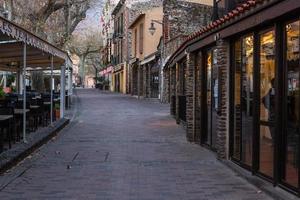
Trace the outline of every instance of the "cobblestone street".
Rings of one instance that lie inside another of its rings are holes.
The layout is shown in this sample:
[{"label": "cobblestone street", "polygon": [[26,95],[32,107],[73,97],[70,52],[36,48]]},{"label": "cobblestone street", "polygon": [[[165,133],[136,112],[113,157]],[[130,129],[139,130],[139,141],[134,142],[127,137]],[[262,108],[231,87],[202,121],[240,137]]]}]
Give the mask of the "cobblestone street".
[{"label": "cobblestone street", "polygon": [[121,200],[226,200],[266,200],[271,198],[238,176],[215,158],[214,154],[208,150],[198,145],[186,142],[184,129],[175,123],[174,119],[169,114],[169,105],[161,104],[153,100],[138,100],[132,97],[113,93],[101,93],[97,90],[89,89],[84,90],[77,90],[78,97],[77,101],[78,111],[73,121],[57,136],[17,166],[0,177],[0,200],[17,199],[88,199]]}]

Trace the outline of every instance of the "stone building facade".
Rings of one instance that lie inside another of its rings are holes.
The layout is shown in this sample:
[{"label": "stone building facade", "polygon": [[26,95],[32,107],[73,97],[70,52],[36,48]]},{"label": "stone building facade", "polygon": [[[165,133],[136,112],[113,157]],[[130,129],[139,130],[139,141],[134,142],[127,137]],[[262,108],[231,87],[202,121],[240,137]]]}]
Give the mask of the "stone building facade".
[{"label": "stone building facade", "polygon": [[300,36],[300,3],[292,0],[251,0],[237,1],[233,9],[230,1],[223,0],[224,5],[231,5],[228,7],[222,8],[225,14],[189,36],[171,56],[164,69],[164,79],[166,87],[166,99],[170,102],[171,112],[179,123],[184,122],[187,132],[187,139],[192,142],[198,143],[214,151],[220,159],[227,159],[259,176],[269,180],[274,186],[283,188],[292,191],[296,194],[300,195],[298,151],[300,146],[298,124],[300,124],[300,101],[298,95],[300,88],[299,82],[300,60],[299,46]]},{"label": "stone building facade", "polygon": [[131,58],[130,64],[131,74],[131,85],[132,87],[131,94],[139,97],[140,98],[158,98],[158,89],[159,85],[158,80],[158,72],[159,70],[157,52],[157,48],[160,42],[162,33],[162,26],[156,28],[154,32],[150,32],[149,29],[152,25],[154,21],[162,21],[163,10],[161,6],[156,5],[152,7],[148,7],[147,11],[145,11],[136,17],[136,18],[129,27],[132,33]]},{"label": "stone building facade", "polygon": [[[163,64],[167,62],[169,58],[178,48],[186,39],[188,35],[199,29],[198,28],[206,25],[211,22],[213,10],[213,5],[212,1],[197,1],[181,0],[177,1],[169,0],[164,0],[163,3],[163,44],[163,55],[161,56],[163,60]],[[161,91],[168,91],[168,84],[164,84],[161,80]],[[167,103],[168,99],[168,95],[163,95],[167,92],[162,92],[162,101]],[[161,76],[167,76],[166,74]],[[163,74],[163,70],[161,73]]]},{"label": "stone building facade", "polygon": [[104,76],[107,81],[108,79],[109,83],[109,90],[114,92],[114,88],[112,82],[112,77],[111,70],[113,63],[113,48],[114,50],[113,44],[114,22],[113,24],[112,12],[115,6],[111,1],[106,1],[105,4],[104,8],[102,10],[102,14],[100,20],[100,24],[103,41],[103,48],[100,53],[101,58],[100,62],[101,62],[102,69],[101,70],[106,72],[110,71],[109,72],[106,76],[106,73],[101,73],[100,76]]}]

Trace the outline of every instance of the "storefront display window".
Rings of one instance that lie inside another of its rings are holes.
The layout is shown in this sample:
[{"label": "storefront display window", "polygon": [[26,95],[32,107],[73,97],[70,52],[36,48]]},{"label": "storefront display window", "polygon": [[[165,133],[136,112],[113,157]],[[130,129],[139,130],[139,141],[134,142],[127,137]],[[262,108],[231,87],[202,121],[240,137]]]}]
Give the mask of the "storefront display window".
[{"label": "storefront display window", "polygon": [[212,53],[210,50],[207,54],[206,61],[206,91],[207,115],[207,121],[208,119],[207,126],[207,133],[206,142],[209,146],[211,143],[211,128],[212,130],[211,123],[211,119],[212,115],[211,110],[212,103],[211,101],[212,97],[211,92],[212,94],[211,88],[212,88],[211,84],[211,80],[212,74],[211,75],[212,69]]},{"label": "storefront display window", "polygon": [[285,139],[284,137],[285,145],[285,163],[283,180],[287,183],[295,187],[299,186],[298,185],[298,176],[299,154],[299,144],[300,112],[300,96],[299,75],[300,71],[299,52],[300,25],[300,24],[300,20],[295,22],[291,23],[286,26],[286,43],[287,47],[286,58],[287,82],[285,90],[287,95],[285,101],[286,116],[285,119]]},{"label": "storefront display window", "polygon": [[276,101],[275,81],[275,31],[272,30],[267,32],[260,35],[260,102],[260,111],[260,118],[259,122],[260,128],[260,140],[259,144],[260,148],[259,163],[259,170],[264,174],[270,177],[273,177],[273,155],[275,138],[275,134],[276,128],[275,129],[276,108],[275,99]]},{"label": "storefront display window", "polygon": [[233,157],[239,161],[249,166],[253,165],[252,164],[252,149],[253,127],[253,111],[252,113],[253,105],[252,107],[253,101],[253,36],[248,36],[236,41],[235,46],[235,57],[234,94],[234,152]]}]

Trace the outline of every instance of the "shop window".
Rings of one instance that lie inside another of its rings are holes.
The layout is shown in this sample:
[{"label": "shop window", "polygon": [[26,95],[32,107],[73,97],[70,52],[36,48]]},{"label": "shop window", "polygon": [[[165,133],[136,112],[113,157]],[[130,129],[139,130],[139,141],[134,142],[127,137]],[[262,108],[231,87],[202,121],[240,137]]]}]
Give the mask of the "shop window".
[{"label": "shop window", "polygon": [[299,186],[298,185],[298,176],[299,154],[299,144],[300,112],[300,87],[299,83],[300,79],[299,75],[300,73],[299,51],[300,25],[300,21],[296,21],[296,22],[288,24],[286,27],[286,44],[287,48],[286,57],[286,68],[287,72],[286,79],[286,86],[285,90],[287,95],[286,94],[285,105],[284,105],[286,112],[285,123],[284,123],[286,127],[284,136],[285,146],[285,161],[283,177],[283,181],[295,187]]},{"label": "shop window", "polygon": [[275,110],[276,112],[275,105],[276,96],[275,87],[275,32],[276,31],[272,30],[267,32],[260,35],[260,88],[259,119],[260,130],[259,153],[259,170],[264,174],[270,177],[273,177],[273,155],[275,135],[276,130],[275,127]]},{"label": "shop window", "polygon": [[253,36],[247,36],[235,42],[234,49],[234,109],[234,123],[233,146],[233,158],[239,161],[248,166],[252,166],[252,152],[253,124],[253,46],[254,48],[253,40]]},{"label": "shop window", "polygon": [[212,87],[211,83],[212,75],[211,77],[212,67],[212,53],[210,50],[207,54],[206,61],[206,98],[207,112],[206,117],[207,115],[207,131],[205,139],[206,144],[211,145],[211,137],[212,127],[211,120],[212,116],[211,112],[212,108],[212,101],[211,103],[212,97]]}]

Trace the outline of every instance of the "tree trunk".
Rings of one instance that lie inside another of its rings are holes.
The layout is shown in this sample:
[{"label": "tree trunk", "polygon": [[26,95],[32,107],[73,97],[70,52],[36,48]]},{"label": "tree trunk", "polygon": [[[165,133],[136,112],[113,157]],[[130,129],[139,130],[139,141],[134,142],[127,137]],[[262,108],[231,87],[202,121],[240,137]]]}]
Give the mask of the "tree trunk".
[{"label": "tree trunk", "polygon": [[79,71],[80,73],[79,72],[81,79],[82,83],[81,83],[84,88],[85,84],[85,65],[86,55],[84,54],[85,55],[80,55],[79,58],[80,59],[79,66]]}]

